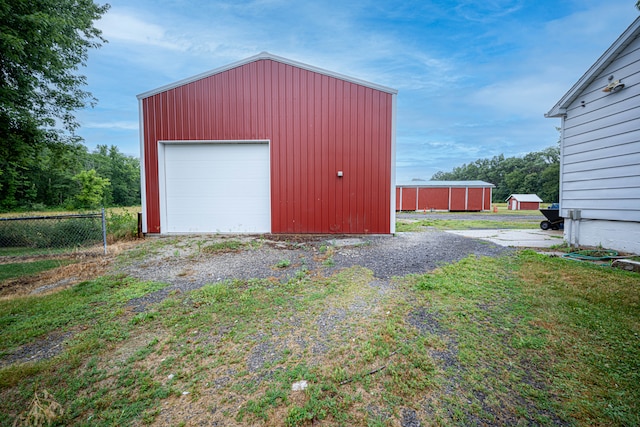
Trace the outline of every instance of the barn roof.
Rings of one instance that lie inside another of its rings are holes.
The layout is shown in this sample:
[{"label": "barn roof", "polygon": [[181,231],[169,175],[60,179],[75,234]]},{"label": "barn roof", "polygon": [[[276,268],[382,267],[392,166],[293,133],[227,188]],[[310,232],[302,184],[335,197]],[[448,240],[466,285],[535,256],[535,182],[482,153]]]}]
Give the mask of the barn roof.
[{"label": "barn roof", "polygon": [[511,194],[506,200],[513,198],[521,202],[542,202],[542,198],[541,200],[536,194]]},{"label": "barn roof", "polygon": [[289,59],[271,54],[267,52],[263,52],[256,55],[212,70],[154,89],[145,92],[136,96],[139,99],[144,99],[162,92],[194,82],[250,63],[261,60],[269,60],[293,66],[302,69],[346,81],[366,87],[392,94],[397,94],[398,90],[344,75]]},{"label": "barn roof", "polygon": [[470,181],[413,181],[409,183],[405,184],[396,184],[397,187],[460,187],[495,187],[495,185],[487,182],[476,180],[472,180]]},{"label": "barn roof", "polygon": [[549,112],[545,114],[545,117],[560,117],[564,115],[569,105],[573,103],[583,90],[593,82],[605,68],[611,64],[616,58],[636,37],[640,35],[640,17],[638,17],[604,53],[573,86],[554,106]]}]

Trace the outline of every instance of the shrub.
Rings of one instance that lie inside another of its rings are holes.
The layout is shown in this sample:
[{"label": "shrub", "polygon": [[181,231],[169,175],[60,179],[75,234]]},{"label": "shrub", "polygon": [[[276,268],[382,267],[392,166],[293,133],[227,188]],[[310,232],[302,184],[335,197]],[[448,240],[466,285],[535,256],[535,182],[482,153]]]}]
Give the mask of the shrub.
[{"label": "shrub", "polygon": [[107,225],[107,238],[110,243],[112,243],[116,241],[133,239],[137,237],[137,228],[138,224],[137,219],[137,214],[132,212],[125,212],[121,213],[109,212],[106,219]]}]

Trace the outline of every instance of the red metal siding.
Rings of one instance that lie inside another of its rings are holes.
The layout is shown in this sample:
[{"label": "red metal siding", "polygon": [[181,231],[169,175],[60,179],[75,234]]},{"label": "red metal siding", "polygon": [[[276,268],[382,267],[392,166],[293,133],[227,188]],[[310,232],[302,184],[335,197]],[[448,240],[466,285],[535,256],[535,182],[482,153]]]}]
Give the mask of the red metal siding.
[{"label": "red metal siding", "polygon": [[426,210],[428,205],[429,193],[428,189],[424,188],[419,188],[417,189],[418,197],[417,210]]},{"label": "red metal siding", "polygon": [[483,188],[468,188],[467,208],[465,209],[468,211],[481,211],[483,202]]},{"label": "red metal siding", "polygon": [[520,202],[519,205],[519,210],[538,210],[539,208],[539,202]]},{"label": "red metal siding", "polygon": [[467,187],[463,188],[451,188],[451,192],[450,209],[452,211],[462,211],[466,210],[466,197]]},{"label": "red metal siding", "polygon": [[[161,140],[246,140],[267,139],[271,141],[271,201],[272,233],[377,233],[386,234],[390,232],[390,210],[392,94],[271,60],[261,59],[142,99],[144,131],[143,145],[145,161],[147,228],[148,233],[160,233],[159,194],[157,144]],[[339,170],[345,175],[341,178],[336,175]]]},{"label": "red metal siding", "polygon": [[449,192],[449,188],[421,188],[420,191],[419,210],[428,210],[432,209],[437,210],[448,210],[449,208],[448,204]]},{"label": "red metal siding", "polygon": [[492,189],[490,188],[484,188],[484,201],[483,210],[490,210],[492,205],[491,204],[492,200],[491,199],[491,195]]},{"label": "red metal siding", "polygon": [[[491,207],[491,187],[409,187],[397,186],[396,191],[396,210],[405,210],[409,211],[418,210],[437,210],[476,211],[489,210]],[[416,205],[416,191],[418,200]]]},{"label": "red metal siding", "polygon": [[416,211],[417,202],[416,197],[417,199],[417,188],[406,188],[406,187],[402,189],[402,210],[407,211]]}]

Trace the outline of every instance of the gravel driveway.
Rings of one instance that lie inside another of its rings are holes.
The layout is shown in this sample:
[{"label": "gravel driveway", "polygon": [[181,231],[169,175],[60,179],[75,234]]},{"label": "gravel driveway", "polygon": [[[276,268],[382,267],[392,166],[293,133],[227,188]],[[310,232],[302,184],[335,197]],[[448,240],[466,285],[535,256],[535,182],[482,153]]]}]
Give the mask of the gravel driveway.
[{"label": "gravel driveway", "polygon": [[546,218],[538,211],[525,211],[512,214],[504,214],[489,212],[402,212],[396,212],[396,219],[412,219],[416,220],[420,219],[457,220],[471,220],[494,221],[526,221],[537,220],[541,221]]},{"label": "gravel driveway", "polygon": [[[323,236],[185,236],[174,238],[162,238],[148,242],[149,252],[138,260],[127,261],[125,265],[118,266],[118,271],[145,280],[160,281],[172,285],[162,290],[131,302],[133,310],[142,311],[147,304],[158,302],[174,290],[188,291],[212,283],[229,279],[274,278],[286,281],[301,269],[320,272],[324,275],[328,275],[340,269],[358,265],[372,270],[377,279],[387,280],[395,276],[424,273],[444,264],[455,262],[472,254],[478,256],[497,256],[513,250],[493,244],[438,231],[415,233],[399,233],[394,236],[331,237]],[[240,240],[245,246],[240,250],[212,255],[205,252],[201,248],[224,241]],[[276,267],[283,260],[290,264],[285,268]]]}]

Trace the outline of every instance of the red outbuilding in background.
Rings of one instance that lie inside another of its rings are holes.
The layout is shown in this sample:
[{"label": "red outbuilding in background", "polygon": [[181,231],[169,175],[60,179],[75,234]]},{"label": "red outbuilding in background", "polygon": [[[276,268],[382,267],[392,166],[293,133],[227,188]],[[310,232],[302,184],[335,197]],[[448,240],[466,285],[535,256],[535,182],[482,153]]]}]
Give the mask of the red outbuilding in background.
[{"label": "red outbuilding in background", "polygon": [[505,200],[507,203],[507,208],[510,210],[539,210],[542,199],[535,194],[512,194]]},{"label": "red outbuilding in background", "polygon": [[342,75],[265,53],[140,95],[143,232],[153,234],[214,232],[331,233],[365,233],[386,234],[395,232],[395,130],[396,90]]},{"label": "red outbuilding in background", "polygon": [[491,209],[492,188],[496,185],[482,181],[418,181],[409,184],[396,186],[396,211],[426,211],[430,210],[443,211],[482,211]]}]

